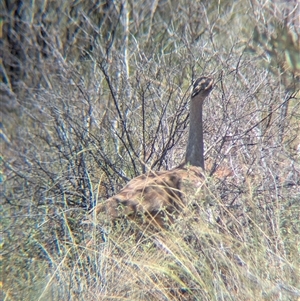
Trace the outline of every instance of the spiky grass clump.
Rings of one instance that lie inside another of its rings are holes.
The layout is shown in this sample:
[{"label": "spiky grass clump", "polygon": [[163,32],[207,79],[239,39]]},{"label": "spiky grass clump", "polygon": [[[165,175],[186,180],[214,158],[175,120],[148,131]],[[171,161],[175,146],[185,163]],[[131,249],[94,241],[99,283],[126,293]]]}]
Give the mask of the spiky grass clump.
[{"label": "spiky grass clump", "polygon": [[167,229],[155,229],[126,220],[121,220],[111,227],[98,225],[91,241],[71,246],[65,256],[53,262],[53,267],[49,270],[51,277],[45,280],[44,287],[39,293],[38,298],[45,301],[52,291],[54,300],[69,298],[71,300],[276,300],[297,300],[300,295],[298,275],[300,271],[299,254],[299,242],[296,237],[299,229],[299,222],[296,203],[292,201],[283,208],[283,202],[268,202],[268,198],[249,191],[233,207],[220,198],[221,183],[208,181],[206,190],[192,198],[191,204],[177,217],[177,221]]}]

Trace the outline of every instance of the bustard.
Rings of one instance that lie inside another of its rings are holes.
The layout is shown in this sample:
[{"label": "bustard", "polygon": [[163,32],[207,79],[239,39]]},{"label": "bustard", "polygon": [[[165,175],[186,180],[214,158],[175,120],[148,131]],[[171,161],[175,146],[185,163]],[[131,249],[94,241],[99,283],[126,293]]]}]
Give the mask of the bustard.
[{"label": "bustard", "polygon": [[203,102],[212,90],[214,82],[212,78],[208,77],[200,77],[194,82],[190,105],[190,122],[188,142],[186,151],[185,162],[178,167],[168,171],[150,172],[137,177],[133,179],[117,194],[108,199],[104,202],[97,205],[90,212],[97,215],[101,212],[106,212],[107,216],[113,220],[122,216],[126,216],[134,219],[140,214],[149,218],[153,222],[159,226],[163,227],[167,219],[171,223],[174,217],[174,213],[180,211],[186,203],[185,195],[188,195],[188,191],[190,187],[195,188],[199,187],[203,182],[204,162],[202,112]]}]

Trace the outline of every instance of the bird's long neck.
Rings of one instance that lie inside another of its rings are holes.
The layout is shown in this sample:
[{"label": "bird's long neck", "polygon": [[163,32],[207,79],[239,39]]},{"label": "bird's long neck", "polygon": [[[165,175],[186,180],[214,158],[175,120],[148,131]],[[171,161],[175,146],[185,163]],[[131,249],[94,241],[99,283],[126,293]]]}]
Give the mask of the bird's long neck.
[{"label": "bird's long neck", "polygon": [[193,166],[198,166],[204,168],[204,150],[203,133],[202,114],[202,110],[204,99],[199,99],[200,96],[198,96],[198,99],[191,99],[190,108],[190,124],[188,141],[186,153],[185,163],[189,164]]}]

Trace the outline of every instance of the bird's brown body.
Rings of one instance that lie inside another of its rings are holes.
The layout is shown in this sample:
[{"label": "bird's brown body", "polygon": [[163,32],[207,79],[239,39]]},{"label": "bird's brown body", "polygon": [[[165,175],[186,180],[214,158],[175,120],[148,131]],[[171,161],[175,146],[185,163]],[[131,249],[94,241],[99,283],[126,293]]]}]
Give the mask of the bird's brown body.
[{"label": "bird's brown body", "polygon": [[159,226],[164,226],[165,222],[173,221],[174,213],[180,212],[186,204],[188,196],[199,188],[203,182],[204,163],[203,146],[202,107],[204,100],[209,94],[213,87],[213,79],[206,77],[201,77],[195,81],[191,99],[190,112],[190,126],[189,137],[185,161],[181,166],[168,171],[150,172],[137,177],[133,179],[117,194],[96,206],[92,209],[92,213],[97,215],[101,212],[105,212],[107,217],[114,220],[122,216],[126,216],[134,219],[139,215],[145,216]]},{"label": "bird's brown body", "polygon": [[155,224],[163,227],[166,222],[168,223],[173,220],[173,213],[177,213],[181,211],[183,207],[187,204],[187,196],[191,193],[195,192],[201,185],[203,181],[203,172],[202,168],[193,166],[188,166],[173,169],[169,171],[151,172],[144,174],[133,179],[117,194],[108,199],[104,202],[96,206],[93,211],[96,215],[103,211],[110,219],[114,220],[122,216],[126,216],[132,219],[142,215]]}]

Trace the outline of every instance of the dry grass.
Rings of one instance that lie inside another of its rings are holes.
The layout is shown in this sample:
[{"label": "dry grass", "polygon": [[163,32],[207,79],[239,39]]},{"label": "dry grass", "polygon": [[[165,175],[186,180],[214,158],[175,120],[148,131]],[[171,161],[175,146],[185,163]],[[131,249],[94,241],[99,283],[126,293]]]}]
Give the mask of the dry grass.
[{"label": "dry grass", "polygon": [[[37,2],[1,1],[0,29],[3,40],[0,47],[3,58],[0,63],[1,123],[1,225],[1,287],[3,300],[262,300],[300,301],[300,180],[299,48],[298,3],[291,1],[145,1],[66,1]],[[204,134],[207,165],[207,178],[204,189],[186,197],[190,202],[169,229],[155,230],[140,222],[120,220],[112,226],[104,215],[93,225],[86,225],[87,213],[97,203],[116,193],[130,179],[149,170],[168,170],[182,162],[186,143],[188,120],[188,108],[191,80],[203,74],[214,76],[217,83],[204,105]],[[231,171],[230,177],[222,178],[227,174],[214,172],[218,166]]]},{"label": "dry grass", "polygon": [[[100,218],[94,229],[84,229],[88,234],[82,242],[60,243],[61,255],[36,258],[28,262],[27,273],[23,273],[24,281],[31,280],[25,290],[17,291],[5,289],[6,300],[22,299],[33,300],[298,300],[300,296],[299,230],[300,229],[298,195],[283,201],[286,192],[284,188],[279,191],[281,197],[271,202],[269,196],[253,191],[254,183],[248,182],[242,197],[233,204],[228,204],[222,196],[222,184],[232,188],[233,178],[224,183],[208,178],[206,188],[198,192],[173,225],[168,229],[155,230],[129,220],[121,220],[112,226]],[[86,242],[92,237],[92,241],[87,246]],[[6,288],[8,279],[4,279]],[[227,191],[226,200],[230,198]]]}]

